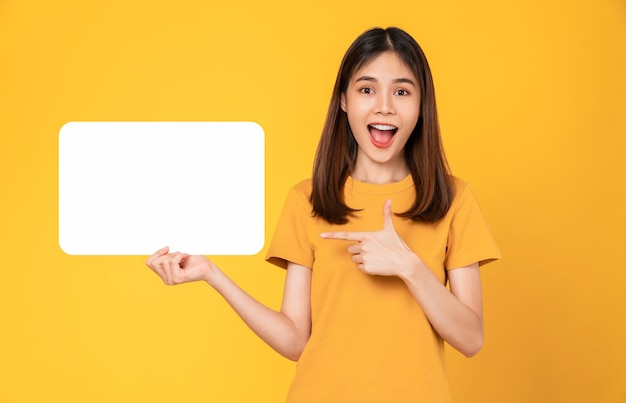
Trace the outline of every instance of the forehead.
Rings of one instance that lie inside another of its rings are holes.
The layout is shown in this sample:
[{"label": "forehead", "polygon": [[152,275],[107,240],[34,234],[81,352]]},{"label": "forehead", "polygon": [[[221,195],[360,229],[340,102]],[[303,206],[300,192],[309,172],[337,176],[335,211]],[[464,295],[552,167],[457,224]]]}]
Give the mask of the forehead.
[{"label": "forehead", "polygon": [[384,52],[365,63],[355,71],[351,81],[353,82],[364,76],[371,77],[377,80],[383,81],[386,80],[410,79],[414,82],[416,82],[414,73],[395,52]]}]

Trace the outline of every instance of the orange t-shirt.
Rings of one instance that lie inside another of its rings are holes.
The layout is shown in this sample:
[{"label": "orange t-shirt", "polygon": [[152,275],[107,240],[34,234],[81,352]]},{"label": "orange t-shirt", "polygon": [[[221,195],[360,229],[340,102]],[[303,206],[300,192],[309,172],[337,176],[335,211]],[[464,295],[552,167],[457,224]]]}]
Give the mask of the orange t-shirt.
[{"label": "orange t-shirt", "polygon": [[[359,271],[347,250],[349,242],[321,238],[320,233],[331,231],[377,231],[383,227],[383,203],[392,198],[392,208],[395,213],[406,211],[415,200],[415,187],[409,175],[401,181],[382,185],[369,184],[348,178],[344,191],[346,205],[360,210],[346,225],[334,225],[312,215],[310,202],[311,180],[305,180],[292,188],[287,198],[266,259],[284,269],[289,261],[312,268],[311,310],[312,329],[310,338],[298,362],[295,376],[286,401],[296,403],[310,403],[451,402],[442,339],[431,326],[420,306],[401,279],[394,277],[372,276]],[[394,215],[393,221],[397,232],[411,249],[418,254],[443,284],[446,280],[446,270],[462,267],[476,262],[485,263],[499,258],[499,253],[471,188],[464,182],[455,178],[455,198],[446,216],[434,224],[417,223]]]}]

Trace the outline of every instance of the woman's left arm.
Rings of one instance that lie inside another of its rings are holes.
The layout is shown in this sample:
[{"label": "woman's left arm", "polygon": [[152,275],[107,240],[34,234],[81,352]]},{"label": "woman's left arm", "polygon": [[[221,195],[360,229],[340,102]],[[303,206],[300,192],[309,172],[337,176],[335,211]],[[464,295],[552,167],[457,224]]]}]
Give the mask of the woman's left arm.
[{"label": "woman's left arm", "polygon": [[459,268],[448,270],[450,290],[440,281],[415,252],[411,250],[396,232],[392,220],[391,201],[387,200],[383,208],[384,225],[382,230],[373,232],[331,232],[321,234],[322,238],[358,241],[347,248],[358,268],[369,275],[397,276],[403,280],[412,294],[416,299],[433,327],[446,342],[468,357],[475,355],[481,348],[483,343],[482,292],[478,262]]},{"label": "woman's left arm", "polygon": [[416,298],[433,327],[446,342],[468,357],[475,355],[482,347],[484,338],[482,306],[482,293],[479,266],[477,263],[448,271],[450,290],[445,287],[416,255],[415,263],[405,271],[398,274],[400,278],[404,281],[412,294]]}]

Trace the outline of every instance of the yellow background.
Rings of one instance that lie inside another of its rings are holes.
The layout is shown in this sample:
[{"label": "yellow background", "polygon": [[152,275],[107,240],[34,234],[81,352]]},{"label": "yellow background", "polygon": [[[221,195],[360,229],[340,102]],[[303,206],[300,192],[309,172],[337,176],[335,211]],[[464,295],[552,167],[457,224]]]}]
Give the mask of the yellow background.
[{"label": "yellow background", "polygon": [[[57,243],[57,134],[63,123],[74,120],[207,121],[249,120],[259,122],[266,132],[266,241],[270,237],[288,187],[308,175],[340,58],[354,38],[368,27],[395,25],[405,28],[422,44],[433,68],[445,145],[454,173],[473,183],[505,258],[483,269],[487,342],[479,356],[469,360],[450,350],[448,357],[453,391],[457,402],[626,402],[626,253],[625,242],[626,102],[626,3],[622,0],[574,1],[316,1],[271,3],[248,0],[222,2],[36,1],[2,0],[0,14],[0,402],[280,402],[284,397],[295,365],[277,355],[254,336],[207,285],[195,284],[167,288],[144,265],[145,257],[64,256]],[[215,261],[248,291],[272,307],[279,307],[284,273],[263,261],[264,252],[251,257],[215,257]],[[185,192],[173,183],[164,183],[159,192]]]}]

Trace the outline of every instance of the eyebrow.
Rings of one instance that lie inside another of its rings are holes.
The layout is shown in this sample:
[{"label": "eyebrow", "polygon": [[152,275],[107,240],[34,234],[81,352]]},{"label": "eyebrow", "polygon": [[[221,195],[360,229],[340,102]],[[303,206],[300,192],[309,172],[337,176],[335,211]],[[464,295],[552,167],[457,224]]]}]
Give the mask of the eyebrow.
[{"label": "eyebrow", "polygon": [[[392,81],[394,84],[401,83],[405,83],[410,84],[414,86],[416,86],[412,79],[406,78],[397,78]],[[375,77],[369,76],[361,76],[355,80],[355,83],[361,81],[367,81],[378,82],[378,81]]]}]

